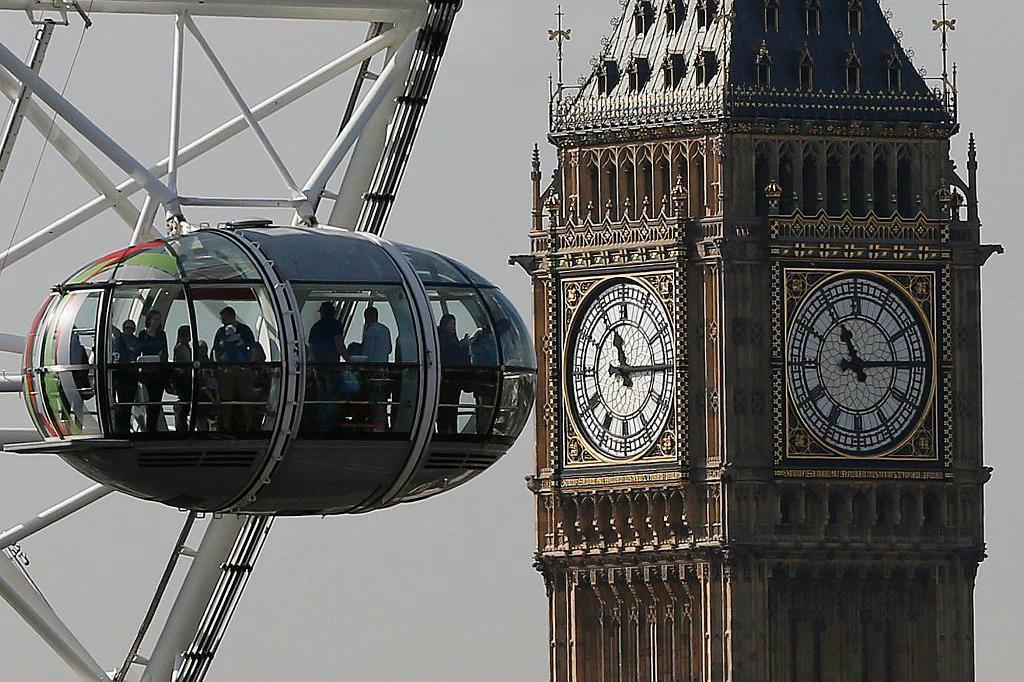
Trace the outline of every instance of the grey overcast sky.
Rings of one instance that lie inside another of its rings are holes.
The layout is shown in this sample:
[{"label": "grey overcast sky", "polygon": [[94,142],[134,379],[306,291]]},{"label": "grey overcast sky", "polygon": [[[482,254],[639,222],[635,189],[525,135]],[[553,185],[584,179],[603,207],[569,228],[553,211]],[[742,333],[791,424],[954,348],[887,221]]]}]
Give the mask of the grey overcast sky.
[{"label": "grey overcast sky", "polygon": [[[527,433],[511,454],[474,484],[426,503],[361,517],[278,521],[210,675],[215,680],[356,680],[458,682],[547,678],[547,613],[542,581],[532,568],[534,507],[522,479],[532,468],[533,434]],[[530,148],[546,136],[547,75],[555,63],[545,30],[553,24],[554,1],[466,0],[388,236],[432,247],[465,261],[502,286],[527,315],[529,284],[524,274],[505,265],[507,255],[528,250]],[[1019,618],[1024,609],[1022,580],[1024,509],[1015,490],[1024,473],[1021,408],[1024,267],[1019,267],[1022,145],[1019,119],[1024,100],[1017,77],[1023,7],[1017,0],[952,1],[951,11],[959,20],[952,51],[961,66],[961,121],[979,134],[984,238],[1009,248],[985,269],[986,455],[996,474],[987,490],[988,558],[979,574],[977,598],[978,680],[1004,680],[1019,675]],[[183,518],[171,510],[120,497],[108,499],[25,544],[34,577],[72,627],[107,667],[121,660],[134,634]],[[171,19],[101,17],[86,35],[67,94],[144,161],[162,158],[166,140]],[[339,54],[360,31],[298,22],[208,21],[202,24],[248,100],[257,101]],[[122,245],[128,235],[115,217],[105,215],[0,275],[1,331],[23,333],[47,288],[86,261]],[[0,458],[0,527],[7,527],[89,483],[56,460]],[[261,194],[278,191],[276,176],[249,140],[227,145],[220,154],[183,170],[183,192]],[[293,168],[310,169],[336,124],[346,85],[340,83],[267,126]],[[25,236],[94,196],[52,150],[45,154],[16,235]],[[50,682],[71,676],[7,607],[0,603],[0,680]],[[194,47],[188,54],[184,139],[191,139],[234,113],[232,103]],[[565,67],[570,81],[586,70],[620,4],[614,0],[562,0],[573,33]],[[12,238],[42,141],[27,129],[0,192],[0,246]],[[889,0],[918,65],[937,75],[940,55],[930,21],[938,13],[937,0]],[[56,34],[44,74],[59,86],[66,79],[81,29],[78,23]],[[32,33],[23,14],[2,13],[0,39],[18,54],[27,53]],[[0,395],[0,425],[27,425],[17,397]],[[965,133],[955,144],[963,168]],[[0,357],[0,368],[14,369],[16,359]]]}]

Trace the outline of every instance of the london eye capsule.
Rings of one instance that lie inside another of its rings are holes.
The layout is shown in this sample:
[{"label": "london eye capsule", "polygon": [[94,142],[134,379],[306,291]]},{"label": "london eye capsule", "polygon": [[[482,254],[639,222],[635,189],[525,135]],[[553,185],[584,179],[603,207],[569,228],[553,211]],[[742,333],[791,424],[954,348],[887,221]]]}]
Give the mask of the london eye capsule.
[{"label": "london eye capsule", "polygon": [[25,354],[24,397],[44,442],[19,447],[54,452],[84,475],[133,496],[191,510],[302,515],[360,512],[430,497],[468,481],[496,462],[512,446],[527,422],[536,390],[536,362],[527,327],[503,293],[460,263],[435,253],[341,230],[276,227],[260,223],[210,229],[130,247],[92,263],[55,288],[34,320]]}]

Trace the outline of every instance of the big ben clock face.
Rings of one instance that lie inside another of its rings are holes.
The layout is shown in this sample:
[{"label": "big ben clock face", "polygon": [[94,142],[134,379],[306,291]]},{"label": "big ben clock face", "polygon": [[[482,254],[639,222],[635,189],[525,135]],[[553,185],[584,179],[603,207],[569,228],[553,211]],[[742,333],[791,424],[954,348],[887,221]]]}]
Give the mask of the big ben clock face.
[{"label": "big ben clock face", "polygon": [[576,424],[592,450],[603,459],[627,461],[644,454],[654,447],[665,428],[672,410],[675,387],[675,362],[674,343],[669,316],[660,298],[645,286],[631,280],[616,280],[598,289],[583,306],[569,341],[567,382],[571,407]]},{"label": "big ben clock face", "polygon": [[791,402],[803,425],[820,443],[837,454],[848,457],[868,458],[881,457],[901,447],[915,432],[930,405],[933,395],[935,355],[931,331],[919,308],[896,283],[882,276],[863,273],[844,273],[825,280],[808,293],[790,321],[786,365]]}]

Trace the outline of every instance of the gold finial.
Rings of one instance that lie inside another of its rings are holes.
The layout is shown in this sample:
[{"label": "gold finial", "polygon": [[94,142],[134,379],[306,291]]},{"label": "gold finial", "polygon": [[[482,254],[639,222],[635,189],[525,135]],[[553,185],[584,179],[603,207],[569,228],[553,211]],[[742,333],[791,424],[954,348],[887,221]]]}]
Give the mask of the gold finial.
[{"label": "gold finial", "polygon": [[558,79],[557,88],[558,94],[560,98],[564,85],[563,68],[564,46],[565,42],[571,41],[572,28],[564,28],[563,21],[565,14],[562,9],[562,5],[559,4],[555,15],[557,20],[557,28],[548,30],[549,40],[556,42],[557,46]]},{"label": "gold finial", "polygon": [[948,16],[948,0],[941,0],[940,4],[941,10],[941,19],[933,19],[933,32],[941,32],[941,43],[943,67],[942,79],[943,85],[943,97],[945,105],[949,108],[951,88],[949,73],[948,51],[949,43],[948,36],[950,32],[957,30],[957,20]]}]

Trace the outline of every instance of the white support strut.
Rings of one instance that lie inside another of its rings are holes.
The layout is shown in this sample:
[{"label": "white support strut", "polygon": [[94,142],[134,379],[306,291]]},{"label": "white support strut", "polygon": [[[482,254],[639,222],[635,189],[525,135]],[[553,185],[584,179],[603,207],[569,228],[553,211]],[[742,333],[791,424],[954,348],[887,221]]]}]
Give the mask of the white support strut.
[{"label": "white support strut", "polygon": [[[127,224],[133,225],[138,218],[138,212],[128,199],[77,144],[70,138],[52,116],[34,101],[26,99],[23,106],[23,115],[48,142],[91,187],[109,200],[113,209]],[[20,89],[18,81],[5,69],[0,66],[0,91],[9,99],[13,101]]]},{"label": "white support strut", "polygon": [[[278,172],[287,187],[292,193],[294,200],[305,198],[286,166],[283,160],[272,144],[259,122],[255,117],[208,42],[195,23],[189,16],[184,15],[184,21],[186,26],[198,43],[239,108],[248,125],[254,133]],[[298,210],[305,220],[309,220],[312,216],[312,207],[307,202]]]},{"label": "white support strut", "polygon": [[156,643],[142,678],[142,682],[166,682],[171,679],[176,659],[187,648],[195,634],[207,605],[217,585],[222,564],[226,561],[244,524],[244,517],[236,515],[223,515],[211,520],[181,589],[171,609],[164,627]]},{"label": "white support strut", "polygon": [[22,377],[15,375],[10,375],[0,370],[0,394],[9,393],[21,393],[23,382]]},{"label": "white support strut", "polygon": [[174,34],[171,97],[171,110],[167,184],[169,189],[174,195],[178,196],[178,158],[180,143],[183,65],[184,55],[184,28],[185,14],[178,14],[176,18]]},{"label": "white support strut", "polygon": [[0,551],[24,540],[30,536],[75,513],[114,492],[112,488],[101,484],[97,484],[76,495],[42,512],[36,516],[0,534]]},{"label": "white support strut", "polygon": [[10,353],[21,354],[24,352],[27,341],[24,336],[7,333],[0,333],[0,351]]},{"label": "white support strut", "polygon": [[40,637],[72,670],[80,679],[88,682],[109,681],[107,674],[58,616],[21,570],[6,553],[0,553],[0,595],[26,622]]},{"label": "white support strut", "polygon": [[174,194],[150,171],[112,139],[43,79],[26,65],[2,43],[0,43],[0,64],[6,69],[38,98],[44,102],[77,131],[128,175],[137,181],[169,211],[177,215],[181,213]]},{"label": "white support strut", "polygon": [[[256,120],[262,120],[292,104],[360,64],[366,59],[391,46],[401,37],[393,29],[370,40],[286,88],[269,97],[251,110]],[[0,261],[9,266],[30,255],[52,241],[102,213],[113,205],[114,201],[105,196],[99,196],[0,254]],[[179,168],[216,148],[248,129],[244,116],[239,115],[181,149],[179,153]],[[121,197],[129,197],[142,189],[144,184],[133,178],[118,185],[115,189]],[[158,177],[166,177],[169,160],[165,159],[152,168],[152,173]]]},{"label": "white support strut", "polygon": [[313,200],[321,195],[330,179],[360,136],[373,115],[381,106],[391,91],[395,80],[407,74],[399,70],[399,65],[410,63],[415,50],[417,37],[416,32],[404,27],[405,38],[401,46],[382,71],[379,77],[356,110],[352,118],[342,131],[307,182],[303,189],[307,197]]},{"label": "white support strut", "polygon": [[[355,146],[350,164],[346,169],[342,183],[329,215],[328,224],[351,229],[355,229],[359,214],[363,205],[363,198],[369,188],[377,163],[381,156],[386,141],[389,125],[393,118],[398,104],[398,98],[404,84],[396,80],[379,113],[363,132]],[[409,64],[398,65],[402,72],[408,72],[413,55],[409,53]]]}]

